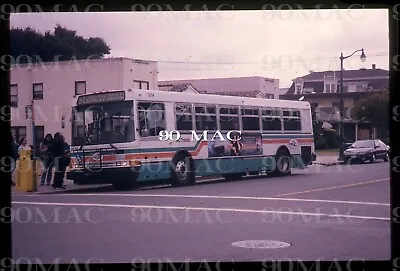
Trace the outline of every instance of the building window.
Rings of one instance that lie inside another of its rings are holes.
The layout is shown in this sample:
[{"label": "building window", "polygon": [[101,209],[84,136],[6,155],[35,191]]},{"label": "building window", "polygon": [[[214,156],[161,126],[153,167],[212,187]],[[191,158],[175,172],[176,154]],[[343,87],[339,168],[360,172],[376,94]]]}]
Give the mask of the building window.
[{"label": "building window", "polygon": [[331,93],[331,85],[329,84],[325,84],[325,92],[327,93]]},{"label": "building window", "polygon": [[179,131],[186,131],[193,130],[192,119],[192,108],[191,104],[185,104],[181,103],[183,104],[176,104],[175,108],[176,124],[176,129]]},{"label": "building window", "polygon": [[149,82],[145,81],[141,81],[135,80],[133,82],[133,88],[136,89],[144,89],[149,90]]},{"label": "building window", "polygon": [[13,126],[15,127],[11,127],[11,132],[15,137],[16,143],[19,144],[19,141],[23,138],[25,137],[26,139],[27,134],[26,127],[24,126]]},{"label": "building window", "polygon": [[36,144],[39,144],[44,138],[44,126],[35,126],[35,136]]},{"label": "building window", "polygon": [[337,92],[336,84],[332,84],[330,85],[331,87],[331,93],[333,93]]},{"label": "building window", "polygon": [[79,95],[86,94],[86,81],[75,81],[75,95]]},{"label": "building window", "polygon": [[296,93],[299,94],[301,93],[302,87],[301,83],[297,83],[296,86]]},{"label": "building window", "polygon": [[18,107],[18,86],[17,84],[14,84],[10,85],[11,102],[11,106],[14,107]]},{"label": "building window", "polygon": [[165,112],[164,104],[160,103],[151,103],[143,102],[138,104],[139,120],[139,124],[140,132],[141,136],[158,136],[159,132],[166,129]]},{"label": "building window", "polygon": [[36,100],[42,100],[43,98],[43,83],[36,83],[34,84],[33,85],[33,99]]},{"label": "building window", "polygon": [[44,126],[35,126],[35,137],[36,153],[38,153],[39,149],[40,142],[44,139]]}]

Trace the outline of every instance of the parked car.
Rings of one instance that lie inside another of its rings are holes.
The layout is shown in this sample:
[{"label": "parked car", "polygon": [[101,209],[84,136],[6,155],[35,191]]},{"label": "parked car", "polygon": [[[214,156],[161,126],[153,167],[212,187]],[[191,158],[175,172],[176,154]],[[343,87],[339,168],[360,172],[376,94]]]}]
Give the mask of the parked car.
[{"label": "parked car", "polygon": [[344,150],[348,149],[353,143],[354,145],[354,142],[350,143],[346,142],[348,143],[343,143],[343,146]]},{"label": "parked car", "polygon": [[344,151],[344,162],[346,163],[358,160],[362,162],[368,161],[372,163],[375,163],[377,159],[382,159],[387,162],[389,158],[390,147],[388,146],[380,140],[359,140],[354,142],[351,146]]}]

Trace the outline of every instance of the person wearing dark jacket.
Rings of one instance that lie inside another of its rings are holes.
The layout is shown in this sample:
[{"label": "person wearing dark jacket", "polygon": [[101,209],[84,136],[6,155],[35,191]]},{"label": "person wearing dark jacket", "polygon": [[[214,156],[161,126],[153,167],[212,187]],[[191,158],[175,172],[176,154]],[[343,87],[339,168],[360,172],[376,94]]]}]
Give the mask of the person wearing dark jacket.
[{"label": "person wearing dark jacket", "polygon": [[16,167],[16,163],[19,157],[19,153],[18,149],[19,147],[17,143],[16,142],[15,136],[12,133],[11,136],[11,145],[12,149],[11,164],[11,165],[12,180],[11,185],[14,186],[17,184],[14,182],[14,174]]},{"label": "person wearing dark jacket", "polygon": [[39,148],[40,158],[43,164],[43,169],[41,177],[41,185],[45,184],[50,185],[50,184],[52,177],[53,159],[51,151],[51,144],[53,140],[53,136],[51,134],[47,134],[41,143],[40,142]]},{"label": "person wearing dark jacket", "polygon": [[54,179],[52,187],[57,189],[61,188],[62,189],[66,187],[63,184],[66,169],[70,162],[69,153],[69,146],[65,141],[64,136],[60,133],[56,133],[54,136],[53,142],[51,146],[51,151],[53,158],[55,168],[55,172]]}]

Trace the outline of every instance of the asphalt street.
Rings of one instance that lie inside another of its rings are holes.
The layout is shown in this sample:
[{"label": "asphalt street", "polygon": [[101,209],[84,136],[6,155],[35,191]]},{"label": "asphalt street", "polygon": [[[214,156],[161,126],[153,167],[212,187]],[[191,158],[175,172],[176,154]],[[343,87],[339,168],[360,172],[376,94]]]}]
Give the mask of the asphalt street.
[{"label": "asphalt street", "polygon": [[309,169],[294,171],[291,176],[276,178],[263,176],[236,181],[209,181],[188,187],[173,188],[169,187],[145,188],[136,191],[118,192],[110,190],[75,193],[43,194],[13,194],[13,259],[24,258],[31,261],[39,259],[43,263],[63,262],[68,263],[74,260],[80,262],[127,262],[206,261],[225,261],[229,262],[298,259],[305,261],[326,260],[383,260],[390,259],[390,194],[389,163],[379,162],[374,164],[325,166],[313,165]]}]

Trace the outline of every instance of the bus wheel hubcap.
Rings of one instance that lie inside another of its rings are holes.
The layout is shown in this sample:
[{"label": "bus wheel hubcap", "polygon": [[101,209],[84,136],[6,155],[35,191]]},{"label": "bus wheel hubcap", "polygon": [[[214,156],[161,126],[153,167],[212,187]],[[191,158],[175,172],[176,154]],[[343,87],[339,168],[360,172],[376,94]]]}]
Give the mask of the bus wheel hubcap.
[{"label": "bus wheel hubcap", "polygon": [[186,166],[184,162],[183,161],[179,161],[176,166],[176,172],[180,179],[182,180],[186,179],[187,173]]},{"label": "bus wheel hubcap", "polygon": [[282,172],[286,172],[288,168],[288,162],[286,157],[282,157],[281,162],[281,168]]}]

